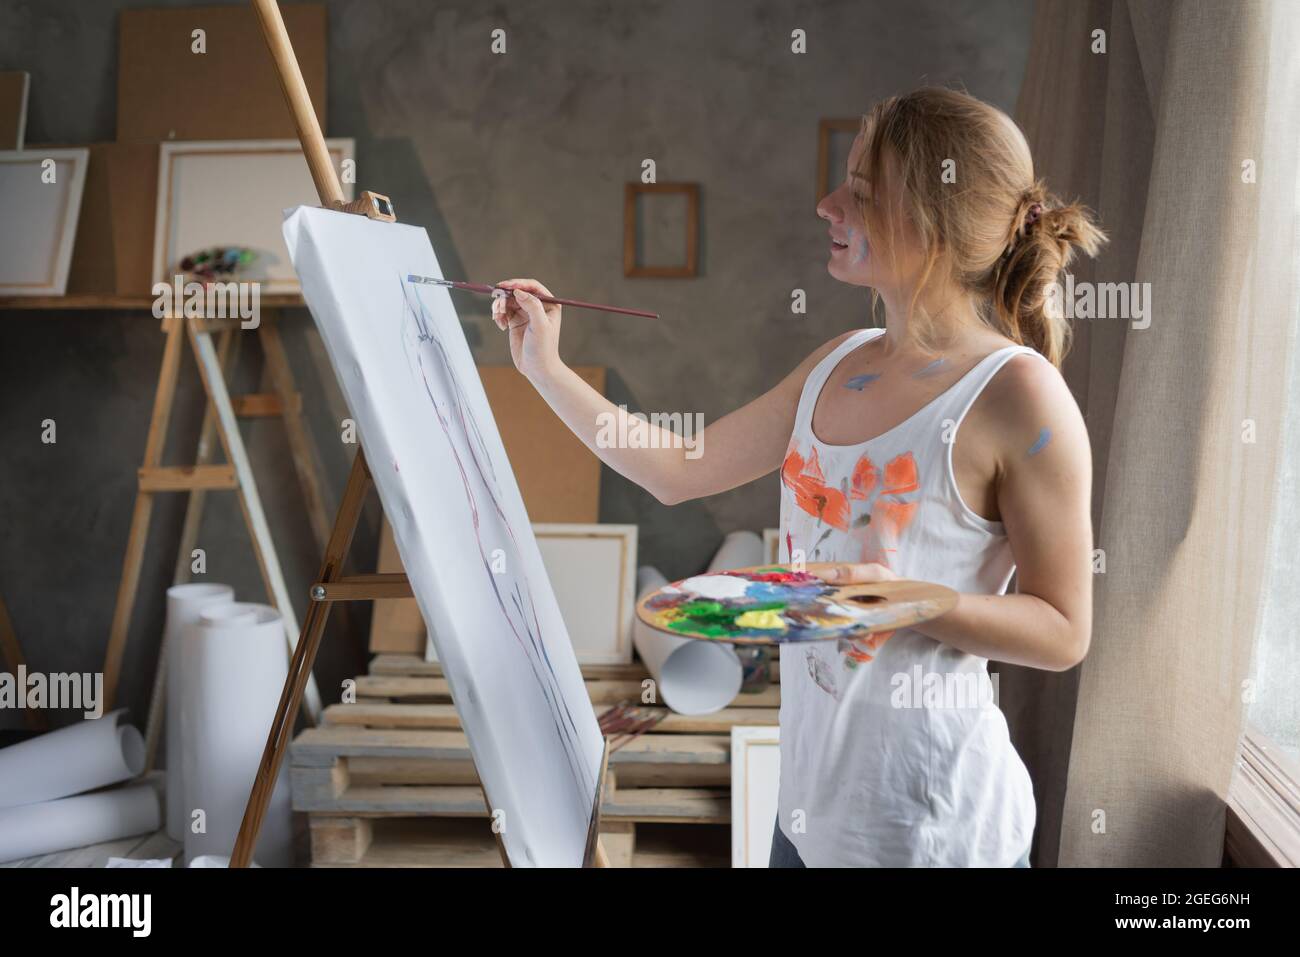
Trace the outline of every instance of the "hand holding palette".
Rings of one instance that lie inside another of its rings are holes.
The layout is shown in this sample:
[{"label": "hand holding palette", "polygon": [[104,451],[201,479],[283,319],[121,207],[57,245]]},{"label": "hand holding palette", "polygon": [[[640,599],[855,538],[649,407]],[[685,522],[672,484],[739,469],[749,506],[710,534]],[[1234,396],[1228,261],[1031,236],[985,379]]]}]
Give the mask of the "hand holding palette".
[{"label": "hand holding palette", "polygon": [[781,565],[766,565],[697,575],[665,586],[645,596],[637,605],[638,617],[651,627],[684,637],[743,644],[775,644],[857,638],[873,633],[906,627],[939,617],[956,605],[956,593],[942,585],[904,580],[835,586],[816,576]]}]

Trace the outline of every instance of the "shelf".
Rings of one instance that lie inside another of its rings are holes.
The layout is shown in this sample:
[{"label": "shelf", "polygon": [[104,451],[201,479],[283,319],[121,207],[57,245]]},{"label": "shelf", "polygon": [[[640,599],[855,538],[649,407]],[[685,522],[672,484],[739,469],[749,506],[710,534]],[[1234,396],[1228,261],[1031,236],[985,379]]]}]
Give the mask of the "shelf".
[{"label": "shelf", "polygon": [[[35,311],[87,311],[106,310],[141,311],[152,317],[154,297],[149,295],[123,296],[100,294],[74,294],[64,296],[0,297],[0,312]],[[261,308],[282,308],[305,307],[305,302],[299,294],[262,295],[259,302]]]}]

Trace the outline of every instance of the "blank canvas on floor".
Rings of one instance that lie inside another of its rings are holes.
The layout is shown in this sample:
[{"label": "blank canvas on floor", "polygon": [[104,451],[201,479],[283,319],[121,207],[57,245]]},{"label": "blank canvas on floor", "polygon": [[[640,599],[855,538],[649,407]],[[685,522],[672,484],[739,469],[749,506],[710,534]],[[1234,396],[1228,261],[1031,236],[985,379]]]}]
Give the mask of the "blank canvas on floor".
[{"label": "blank canvas on floor", "polygon": [[732,867],[764,868],[768,863],[778,807],[780,756],[779,727],[733,726],[731,730],[731,769]]},{"label": "blank canvas on floor", "polygon": [[297,274],[350,408],[419,608],[432,633],[480,777],[498,818],[500,835],[512,865],[577,866],[582,862],[596,794],[603,739],[518,489],[455,311],[445,288],[407,283],[407,275],[443,276],[425,230],[304,206],[288,214],[283,231]]}]

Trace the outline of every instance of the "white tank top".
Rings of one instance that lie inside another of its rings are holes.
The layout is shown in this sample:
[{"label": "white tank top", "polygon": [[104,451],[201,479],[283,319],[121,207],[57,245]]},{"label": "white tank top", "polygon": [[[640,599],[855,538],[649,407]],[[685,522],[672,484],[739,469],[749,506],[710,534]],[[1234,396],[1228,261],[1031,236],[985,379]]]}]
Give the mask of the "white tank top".
[{"label": "white tank top", "polygon": [[[781,739],[779,823],[807,866],[1012,866],[1029,847],[1036,817],[1030,776],[1011,743],[1005,719],[994,703],[986,659],[961,652],[907,628],[861,641],[786,645],[781,652]],[[828,445],[814,438],[811,422],[817,399],[833,369],[848,353],[885,332],[869,328],[849,337],[812,369],[803,388],[791,441],[781,471],[781,557],[788,560],[879,562],[903,578],[940,583],[963,593],[1004,594],[1015,566],[1003,526],[974,514],[960,498],[952,468],[952,446],[963,417],[994,374],[1013,356],[1038,352],[1014,345],[995,351],[911,417],[874,439],[848,446]]]}]

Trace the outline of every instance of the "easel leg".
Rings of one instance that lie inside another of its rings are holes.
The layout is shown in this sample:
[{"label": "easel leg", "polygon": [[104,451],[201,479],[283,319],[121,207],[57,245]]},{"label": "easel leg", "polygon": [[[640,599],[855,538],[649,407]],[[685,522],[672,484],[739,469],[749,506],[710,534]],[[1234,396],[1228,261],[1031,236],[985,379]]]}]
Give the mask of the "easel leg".
[{"label": "easel leg", "polygon": [[324,549],[330,534],[329,517],[318,478],[321,472],[319,455],[304,422],[300,402],[296,401],[296,390],[286,351],[275,322],[264,320],[258,329],[267,369],[274,389],[280,398],[283,411],[282,418],[286,431],[289,448],[302,491],[308,517],[319,548]]},{"label": "easel leg", "polygon": [[[251,532],[254,553],[271,601],[280,612],[290,649],[296,652],[299,631],[296,618],[273,545],[271,536],[230,399],[223,380],[210,333],[196,322],[188,322],[187,327],[204,385],[215,411],[218,431],[227,459],[233,466],[238,477],[238,493],[245,521]],[[308,671],[304,699],[304,715],[314,724],[320,711],[321,700],[314,681]]]},{"label": "easel leg", "polygon": [[[251,791],[232,856],[231,867],[248,867],[275,782],[292,734],[293,718],[308,684],[332,603],[328,601],[313,601],[308,610],[302,634],[298,641],[264,751]],[[363,453],[358,450],[326,549],[318,581],[329,582],[340,578],[370,483],[370,475]]]},{"label": "easel leg", "polygon": [[[189,582],[191,572],[192,551],[197,542],[206,501],[206,490],[199,488],[189,492],[173,580],[176,585]],[[216,445],[216,423],[211,402],[206,404],[196,456],[196,465],[211,464]],[[227,380],[234,363],[239,341],[232,329],[223,329],[218,337],[216,351],[223,382]]]},{"label": "easel leg", "polygon": [[[103,669],[104,677],[104,711],[110,711],[114,707],[129,625],[139,583],[139,576],[151,513],[153,493],[138,488],[133,511],[128,540]],[[146,445],[143,467],[156,468],[160,463],[174,398],[180,362],[183,331],[179,320],[170,320]]]},{"label": "easel leg", "polygon": [[[265,361],[265,370],[274,392],[280,399],[281,419],[285,429],[292,461],[301,489],[304,503],[318,549],[325,550],[331,530],[330,521],[320,481],[323,470],[319,453],[305,421],[301,402],[278,325],[279,313],[264,317],[258,331]],[[352,632],[352,619],[346,603],[335,611],[345,632]]]},{"label": "easel leg", "polygon": [[[206,498],[207,489],[197,488],[189,491],[173,583],[184,584],[190,580],[191,553],[197,542]],[[165,709],[165,703],[168,649],[165,644],[160,646],[146,727],[146,773],[154,768]],[[214,450],[215,424],[211,404],[207,403],[205,409],[195,461],[200,466],[210,464]],[[218,360],[224,380],[232,366],[238,341],[231,329],[225,329],[220,333],[217,346]]]}]

